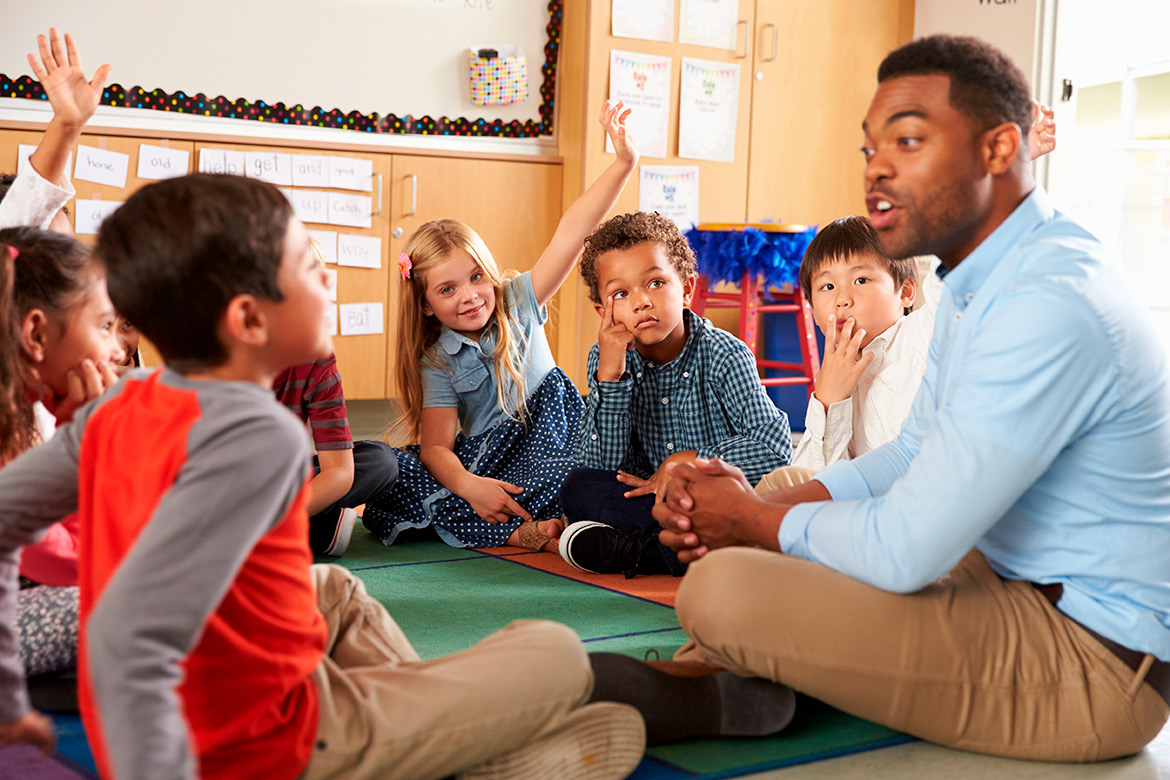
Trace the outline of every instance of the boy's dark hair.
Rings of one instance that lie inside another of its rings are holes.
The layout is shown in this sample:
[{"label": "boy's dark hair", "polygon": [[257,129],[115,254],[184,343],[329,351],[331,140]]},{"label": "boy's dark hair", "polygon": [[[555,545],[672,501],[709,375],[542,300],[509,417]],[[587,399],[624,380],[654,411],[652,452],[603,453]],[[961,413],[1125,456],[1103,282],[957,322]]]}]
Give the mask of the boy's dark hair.
[{"label": "boy's dark hair", "polygon": [[16,178],[16,174],[10,174],[6,173],[4,174],[0,174],[0,202],[5,197]]},{"label": "boy's dark hair", "polygon": [[879,238],[867,217],[860,216],[847,216],[836,220],[822,228],[809,244],[803,257],[799,271],[799,282],[806,298],[811,300],[812,279],[823,266],[852,257],[874,257],[884,265],[894,280],[895,289],[899,291],[906,280],[917,280],[917,263],[914,257],[899,259],[891,258],[883,249]]},{"label": "boy's dark hair", "polygon": [[643,243],[654,242],[663,246],[680,279],[684,281],[694,276],[696,271],[696,258],[692,248],[673,222],[656,213],[634,212],[613,217],[598,227],[585,241],[585,247],[580,263],[580,273],[587,286],[590,299],[596,304],[601,304],[598,286],[599,282],[596,269],[596,261],[602,255],[613,250],[625,250]]},{"label": "boy's dark hair", "polygon": [[167,364],[180,370],[221,365],[229,355],[217,336],[217,326],[232,298],[245,293],[276,301],[284,300],[276,279],[283,255],[283,243],[293,209],[275,186],[253,179],[227,175],[194,174],[151,184],[139,190],[101,224],[96,252],[107,264],[109,296],[118,312],[132,322],[156,347]]},{"label": "boy's dark hair", "polygon": [[898,77],[921,75],[945,75],[950,79],[949,102],[952,107],[971,120],[978,133],[1005,122],[1014,122],[1022,132],[1020,156],[1028,155],[1027,134],[1031,125],[1034,110],[1027,79],[1019,68],[1001,50],[975,37],[934,35],[913,41],[890,53],[879,66],[878,82]]}]

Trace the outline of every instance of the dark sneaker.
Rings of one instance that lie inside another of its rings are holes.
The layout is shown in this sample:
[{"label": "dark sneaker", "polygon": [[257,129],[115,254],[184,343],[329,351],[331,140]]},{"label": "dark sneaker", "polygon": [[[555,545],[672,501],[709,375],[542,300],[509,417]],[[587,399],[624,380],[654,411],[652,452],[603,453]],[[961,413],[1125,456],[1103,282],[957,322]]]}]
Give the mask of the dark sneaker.
[{"label": "dark sneaker", "polygon": [[591,573],[623,573],[628,579],[638,574],[655,574],[670,573],[658,548],[657,539],[652,536],[635,536],[599,522],[585,521],[571,524],[562,532],[559,542],[559,551],[562,558],[577,569]]},{"label": "dark sneaker", "polygon": [[324,552],[325,556],[338,557],[343,556],[349,545],[358,516],[356,510],[352,508],[343,508],[340,513],[329,545]]}]

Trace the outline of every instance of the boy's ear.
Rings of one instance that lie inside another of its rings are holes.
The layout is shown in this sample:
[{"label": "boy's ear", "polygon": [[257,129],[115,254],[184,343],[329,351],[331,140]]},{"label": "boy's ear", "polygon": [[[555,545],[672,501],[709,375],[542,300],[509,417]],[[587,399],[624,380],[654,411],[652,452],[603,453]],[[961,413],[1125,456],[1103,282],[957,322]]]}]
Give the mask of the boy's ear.
[{"label": "boy's ear", "polygon": [[40,309],[34,308],[27,313],[21,323],[20,335],[21,347],[33,363],[40,363],[44,361],[50,337],[50,331],[55,327],[46,312]]},{"label": "boy's ear", "polygon": [[235,295],[229,302],[221,321],[224,336],[230,340],[251,347],[263,347],[268,341],[268,324],[259,300],[255,296],[248,294]]},{"label": "boy's ear", "polygon": [[697,276],[693,274],[683,281],[683,290],[684,306],[689,307],[691,303],[697,287]]},{"label": "boy's ear", "polygon": [[899,292],[900,299],[903,307],[908,308],[913,306],[916,294],[917,285],[916,280],[911,278],[904,281]]}]

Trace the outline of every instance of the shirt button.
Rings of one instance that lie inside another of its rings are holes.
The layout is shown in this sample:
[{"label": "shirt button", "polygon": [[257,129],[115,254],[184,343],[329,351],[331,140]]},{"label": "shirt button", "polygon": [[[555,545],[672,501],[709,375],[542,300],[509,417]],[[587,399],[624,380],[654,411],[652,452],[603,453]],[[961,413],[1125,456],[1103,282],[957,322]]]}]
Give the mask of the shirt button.
[{"label": "shirt button", "polygon": [[666,446],[668,450],[673,450],[673,444],[668,442]]},{"label": "shirt button", "polygon": [[968,301],[972,301],[976,295],[972,292],[970,292],[966,294],[966,300]]},{"label": "shirt button", "polygon": [[643,375],[642,372],[638,372],[636,376],[637,376],[638,379],[641,379]]},{"label": "shirt button", "polygon": [[873,376],[867,376],[865,379],[865,383],[868,385],[872,385],[873,381]]},{"label": "shirt button", "polygon": [[669,398],[665,397],[664,396],[661,400],[662,404],[666,405],[667,404],[669,403]]},{"label": "shirt button", "polygon": [[591,437],[592,440],[597,440],[598,437],[597,434],[592,434]]},{"label": "shirt button", "polygon": [[683,372],[683,377],[685,378],[689,378],[689,372]]},{"label": "shirt button", "polygon": [[961,321],[962,317],[962,314],[963,313],[959,312],[955,314],[955,321],[957,322]]}]

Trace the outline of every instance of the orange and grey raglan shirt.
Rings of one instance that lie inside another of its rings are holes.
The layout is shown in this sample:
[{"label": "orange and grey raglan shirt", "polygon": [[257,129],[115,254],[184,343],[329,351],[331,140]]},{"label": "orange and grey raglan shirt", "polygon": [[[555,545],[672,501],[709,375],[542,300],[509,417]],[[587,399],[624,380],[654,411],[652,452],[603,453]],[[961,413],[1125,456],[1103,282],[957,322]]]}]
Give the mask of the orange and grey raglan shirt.
[{"label": "orange and grey raglan shirt", "polygon": [[29,709],[14,631],[19,549],[76,507],[81,522],[79,693],[84,724],[102,777],[123,780],[263,778],[291,780],[304,772],[317,732],[318,698],[310,676],[322,659],[327,634],[309,574],[307,499],[309,444],[303,423],[274,399],[271,389],[238,382],[188,379],[170,369],[134,371],[49,440],[0,470],[0,723],[17,719]]}]

